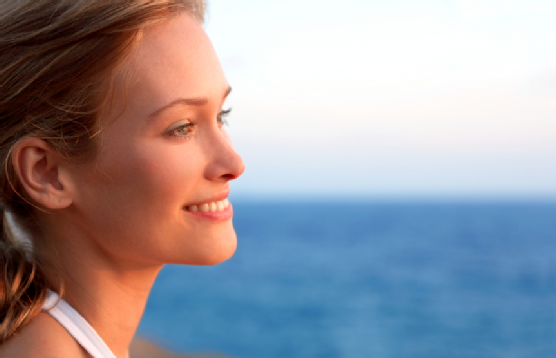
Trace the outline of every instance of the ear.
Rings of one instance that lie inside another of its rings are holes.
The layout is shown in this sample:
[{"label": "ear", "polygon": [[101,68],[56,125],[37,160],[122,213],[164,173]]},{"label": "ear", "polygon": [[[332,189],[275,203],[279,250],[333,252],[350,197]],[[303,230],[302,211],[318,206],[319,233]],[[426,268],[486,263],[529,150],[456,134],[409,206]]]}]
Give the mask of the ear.
[{"label": "ear", "polygon": [[67,207],[72,203],[72,198],[69,189],[69,181],[64,167],[64,163],[61,157],[50,145],[40,138],[32,137],[25,137],[16,144],[12,153],[12,162],[16,173],[22,185],[31,199],[43,207],[49,209],[61,209]]}]

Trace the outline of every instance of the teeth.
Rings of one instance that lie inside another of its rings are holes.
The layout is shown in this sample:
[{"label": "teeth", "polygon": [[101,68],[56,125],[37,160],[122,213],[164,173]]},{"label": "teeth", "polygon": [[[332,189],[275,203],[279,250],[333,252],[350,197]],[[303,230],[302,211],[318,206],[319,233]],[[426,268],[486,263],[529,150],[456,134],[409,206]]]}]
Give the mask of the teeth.
[{"label": "teeth", "polygon": [[225,200],[215,202],[207,203],[199,205],[194,205],[188,206],[185,208],[187,211],[194,212],[219,212],[223,211],[229,207],[229,203],[228,199],[223,199]]}]

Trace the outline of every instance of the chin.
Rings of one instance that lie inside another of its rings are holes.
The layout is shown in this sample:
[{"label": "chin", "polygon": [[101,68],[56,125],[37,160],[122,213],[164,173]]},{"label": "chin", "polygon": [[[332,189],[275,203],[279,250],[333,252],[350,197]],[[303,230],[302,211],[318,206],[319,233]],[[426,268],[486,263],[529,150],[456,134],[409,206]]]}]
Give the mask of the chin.
[{"label": "chin", "polygon": [[237,245],[237,238],[235,232],[231,234],[225,235],[225,238],[220,237],[214,245],[208,245],[204,251],[198,253],[194,257],[190,257],[186,262],[180,262],[181,264],[185,264],[199,266],[209,266],[221,263],[231,258],[235,252]]}]

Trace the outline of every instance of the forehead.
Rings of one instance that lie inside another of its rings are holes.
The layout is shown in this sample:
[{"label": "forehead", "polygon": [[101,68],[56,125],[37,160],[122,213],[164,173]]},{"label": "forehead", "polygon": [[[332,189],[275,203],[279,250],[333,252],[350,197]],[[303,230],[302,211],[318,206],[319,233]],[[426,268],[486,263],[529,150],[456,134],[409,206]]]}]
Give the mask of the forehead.
[{"label": "forehead", "polygon": [[128,105],[142,112],[151,112],[178,98],[205,97],[209,99],[221,100],[223,91],[228,85],[220,64],[210,40],[198,21],[185,13],[167,21],[145,29],[137,45],[131,53],[126,64],[126,72],[128,79],[125,92],[127,97]]}]

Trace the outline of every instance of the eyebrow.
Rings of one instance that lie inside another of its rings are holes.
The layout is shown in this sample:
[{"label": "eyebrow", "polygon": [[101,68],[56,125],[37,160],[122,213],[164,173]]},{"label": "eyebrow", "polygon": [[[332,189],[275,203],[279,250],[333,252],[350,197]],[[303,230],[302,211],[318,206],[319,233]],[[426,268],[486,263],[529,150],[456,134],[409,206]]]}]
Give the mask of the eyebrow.
[{"label": "eyebrow", "polygon": [[[208,103],[208,97],[197,97],[195,98],[178,98],[170,103],[158,109],[154,112],[149,115],[149,118],[153,118],[157,116],[164,111],[178,105],[197,106],[202,106]],[[232,90],[229,86],[224,93],[223,99],[226,99]]]}]

